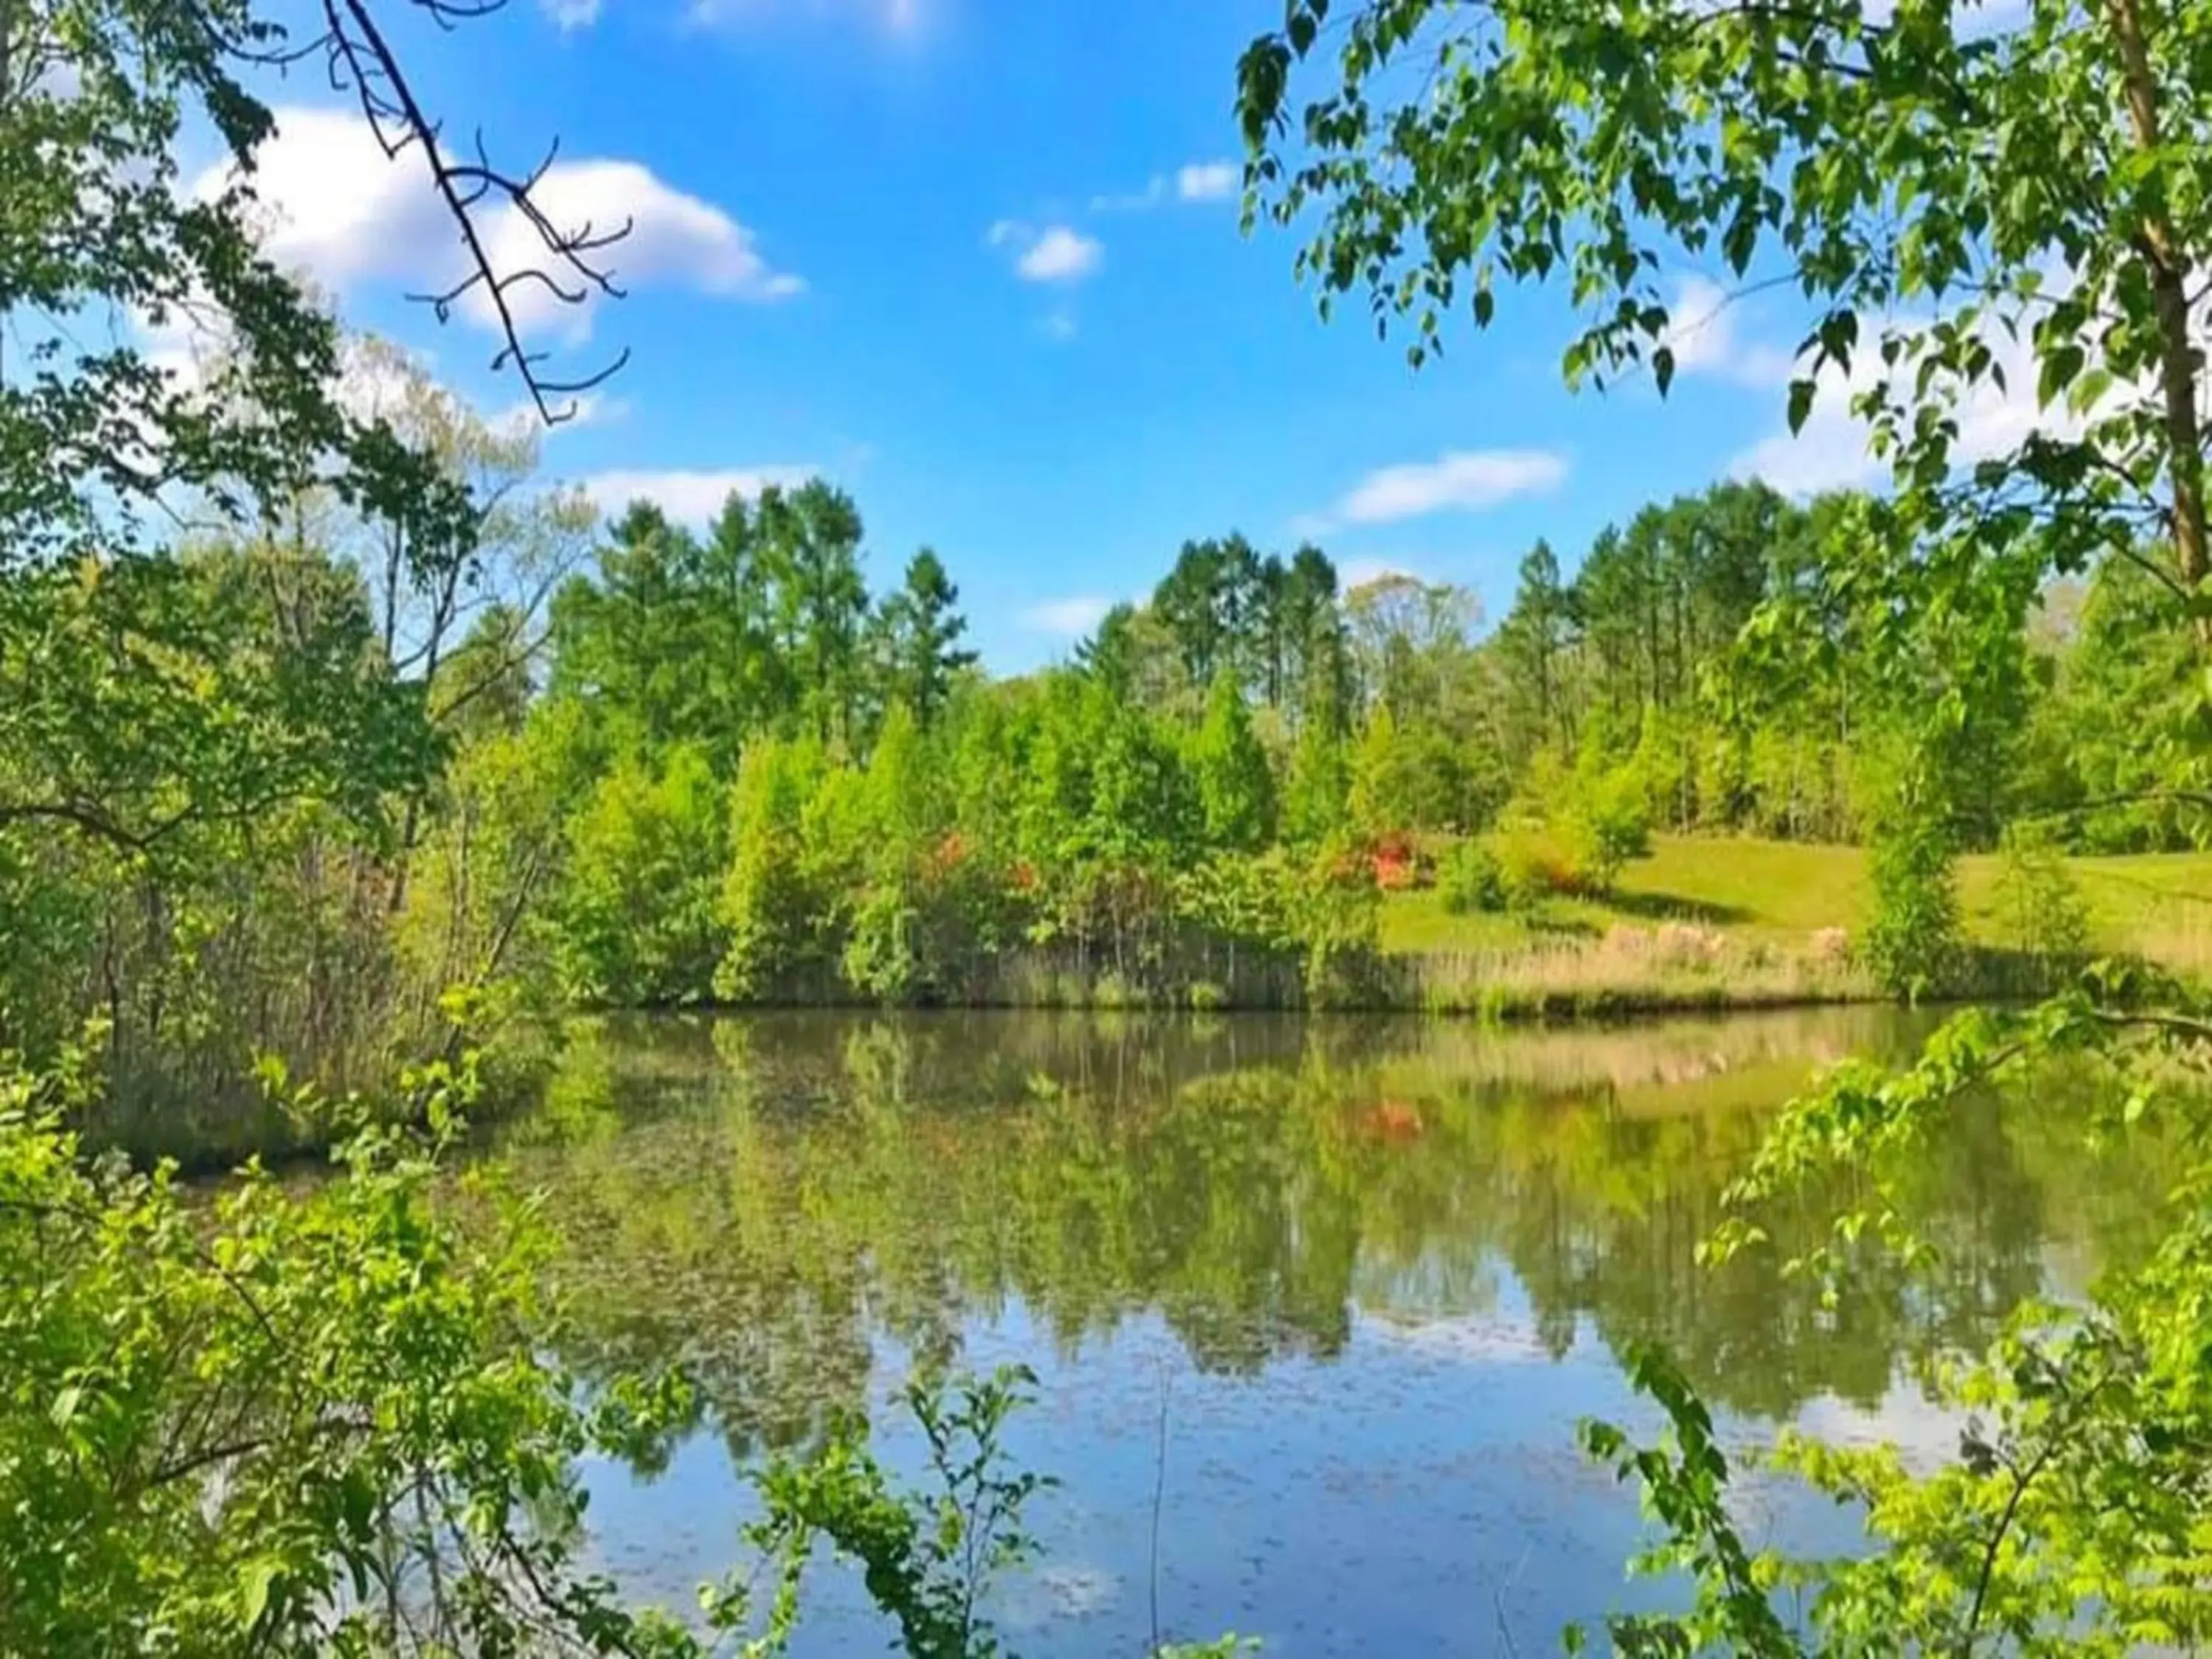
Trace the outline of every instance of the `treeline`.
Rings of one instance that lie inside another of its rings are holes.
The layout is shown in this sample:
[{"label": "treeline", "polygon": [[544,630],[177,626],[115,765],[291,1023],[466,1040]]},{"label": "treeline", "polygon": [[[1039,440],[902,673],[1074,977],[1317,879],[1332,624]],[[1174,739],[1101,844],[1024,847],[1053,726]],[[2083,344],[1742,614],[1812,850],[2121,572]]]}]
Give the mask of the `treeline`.
[{"label": "treeline", "polygon": [[1605,889],[1654,828],[1851,840],[1875,830],[1926,750],[1925,712],[1976,675],[1978,714],[1943,757],[1943,846],[1988,844],[2021,817],[2045,817],[2081,845],[2172,845],[2185,828],[2153,802],[2084,814],[2085,803],[2127,793],[2134,738],[2120,712],[2158,670],[2129,564],[2045,596],[2036,629],[2014,624],[1954,658],[1937,641],[1900,671],[1875,595],[1825,582],[1838,541],[1883,538],[1879,502],[1839,495],[1801,507],[1757,484],[1725,483],[1601,534],[1567,578],[1547,545],[1524,558],[1512,608],[1488,631],[1471,591],[1395,574],[1346,591],[1322,549],[1264,556],[1241,537],[1187,543],[1146,603],[1117,606],[1061,666],[994,683],[963,648],[957,589],[928,551],[878,601],[860,577],[861,521],[848,498],[821,483],[731,503],[702,536],[638,506],[617,525],[593,573],[574,577],[552,605],[543,695],[515,700],[510,731],[467,765],[550,773],[568,809],[540,937],[564,993],[586,1002],[653,1005],[706,1000],[1297,1001],[1383,994],[1372,951],[1377,886],[1438,877],[1451,903],[1492,908]]},{"label": "treeline", "polygon": [[[1911,544],[1863,496],[1797,503],[1735,483],[1646,510],[1566,562],[1540,544],[1494,627],[1468,589],[1395,575],[1349,588],[1319,547],[1264,555],[1240,536],[1186,544],[1146,602],[1117,607],[1061,665],[1000,681],[978,668],[946,564],[925,549],[872,591],[856,504],[824,483],[735,501],[698,532],[641,505],[602,527],[581,498],[539,484],[532,444],[478,422],[402,359],[368,345],[389,433],[433,467],[439,488],[391,497],[303,487],[253,532],[141,556],[12,568],[0,617],[0,1044],[44,1064],[98,1022],[112,1135],[207,1152],[210,1115],[244,1146],[283,1140],[294,1096],[374,1087],[463,1030],[522,1030],[568,1006],[794,1000],[1267,1005],[1419,1000],[1423,990],[1375,948],[1381,890],[1434,878],[1452,907],[1542,906],[1553,894],[1601,892],[1654,828],[1874,841],[1893,913],[1919,918],[1884,982],[1931,982],[1945,947],[1944,860],[2026,820],[2080,848],[2170,848],[2195,833],[2187,797],[2160,791],[2143,709],[2180,710],[2188,648],[2125,556],[1993,613],[1893,635],[1880,581],[1833,579]],[[537,1056],[510,1036],[491,1053],[526,1075]]]},{"label": "treeline", "polygon": [[[1929,703],[1960,696],[1966,672],[2005,683],[2002,708],[1977,708],[1973,744],[1955,757],[1950,789],[1962,841],[1988,846],[2015,818],[2042,815],[2084,850],[2155,850],[2192,844],[2187,819],[2147,795],[2152,761],[2139,742],[2141,709],[2171,698],[2188,641],[2156,623],[2145,576],[2126,557],[2041,592],[1999,632],[1997,661],[1954,662],[1923,644],[1901,676],[1882,591],[1832,580],[1842,549],[1895,540],[1878,500],[1841,493],[1797,504],[1759,483],[1728,483],[1644,510],[1597,536],[1567,573],[1542,540],[1522,559],[1510,608],[1486,630],[1477,595],[1466,588],[1393,574],[1340,594],[1328,556],[1308,545],[1286,563],[1237,538],[1188,544],[1146,605],[1118,606],[1078,653],[1077,663],[1154,711],[1194,719],[1218,670],[1233,674],[1285,775],[1303,731],[1344,746],[1343,776],[1370,780],[1368,808],[1347,814],[1362,829],[1479,832],[1492,826],[1535,770],[1631,769],[1658,828],[1838,842],[1863,840],[1893,782],[1897,748]],[[1340,803],[1327,795],[1301,799],[1299,829],[1333,826]]]},{"label": "treeline", "polygon": [[1192,720],[1144,705],[1104,669],[1073,669],[994,684],[975,672],[953,586],[933,554],[915,555],[897,588],[872,602],[860,570],[860,522],[848,498],[820,483],[731,502],[702,537],[641,506],[624,515],[594,575],[574,578],[551,605],[544,693],[456,770],[464,794],[478,770],[560,778],[562,866],[537,933],[567,995],[586,1002],[654,1005],[712,1000],[1143,1000],[1167,993],[1279,1000],[1326,994],[1344,957],[1371,938],[1371,890],[1352,859],[1280,845],[1277,775],[1245,695],[1225,671]]}]

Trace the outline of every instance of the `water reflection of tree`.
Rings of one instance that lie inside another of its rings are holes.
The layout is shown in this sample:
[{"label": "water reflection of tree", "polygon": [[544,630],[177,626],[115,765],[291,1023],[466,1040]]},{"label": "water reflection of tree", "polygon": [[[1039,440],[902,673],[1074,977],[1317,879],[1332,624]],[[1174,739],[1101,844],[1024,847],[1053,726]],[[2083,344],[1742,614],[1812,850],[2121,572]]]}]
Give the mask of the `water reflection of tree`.
[{"label": "water reflection of tree", "polygon": [[[1814,1288],[1752,1258],[1709,1273],[1694,1262],[1725,1185],[1756,1144],[1760,1111],[1802,1080],[1805,1029],[1751,1025],[1468,1040],[1467,1027],[999,1020],[721,1022],[586,1036],[545,1119],[515,1135],[511,1151],[547,1188],[580,1317],[568,1340],[581,1364],[682,1358],[736,1451],[805,1439],[830,1411],[864,1406],[874,1329],[933,1357],[956,1353],[966,1320],[1017,1299],[1066,1348],[1155,1310],[1202,1367],[1248,1372],[1291,1353],[1329,1358],[1347,1342],[1356,1303],[1406,1317],[1482,1312],[1503,1265],[1522,1283],[1544,1343],[1558,1354],[1585,1328],[1610,1346],[1653,1335],[1668,1343],[1710,1396],[1741,1410],[1783,1414],[1822,1390],[1872,1403],[1906,1356],[1978,1341],[1996,1316],[2039,1285],[2053,1204],[2087,1177],[2041,1158],[2032,1123],[1976,1105],[1929,1151],[1911,1196],[1915,1223],[1943,1243],[1948,1277],[1930,1289],[1889,1280],[1826,1309]],[[1834,1210],[1814,1199],[1768,1221],[1785,1249]]]}]

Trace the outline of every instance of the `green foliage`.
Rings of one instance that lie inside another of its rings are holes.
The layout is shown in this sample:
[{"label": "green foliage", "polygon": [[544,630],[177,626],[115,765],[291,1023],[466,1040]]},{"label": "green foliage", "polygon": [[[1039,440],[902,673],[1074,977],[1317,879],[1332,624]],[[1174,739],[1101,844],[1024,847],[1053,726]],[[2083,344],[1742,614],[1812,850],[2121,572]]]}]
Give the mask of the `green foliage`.
[{"label": "green foliage", "polygon": [[1650,811],[1644,778],[1632,766],[1604,764],[1595,747],[1586,749],[1571,768],[1561,765],[1554,754],[1538,755],[1523,780],[1524,795],[1507,808],[1504,825],[1492,840],[1508,895],[1524,906],[1547,894],[1601,896],[1610,893],[1625,864],[1650,852]]},{"label": "green foliage", "polygon": [[1584,879],[1573,848],[1549,825],[1540,820],[1510,815],[1507,821],[1489,838],[1487,845],[1498,866],[1504,906],[1525,915],[1537,911],[1547,898],[1581,892]]},{"label": "green foliage", "polygon": [[1347,830],[1351,774],[1345,745],[1340,735],[1323,721],[1310,719],[1299,728],[1283,792],[1282,822],[1285,839],[1295,846],[1310,848],[1328,842]]},{"label": "green foliage", "polygon": [[1574,786],[1560,813],[1576,851],[1584,885],[1590,890],[1609,893],[1622,867],[1632,859],[1649,855],[1650,815],[1646,781],[1633,767],[1601,768],[1589,763],[1588,755],[1575,774]]},{"label": "green foliage", "polygon": [[[1613,1466],[1618,1477],[1641,1482],[1648,1511],[1663,1531],[1663,1538],[1631,1563],[1636,1574],[1685,1578],[1694,1590],[1694,1607],[1687,1615],[1620,1615],[1607,1620],[1607,1632],[1617,1652],[1632,1656],[1727,1652],[1779,1659],[1801,1650],[1772,1604],[1773,1568],[1747,1548],[1726,1504],[1731,1470],[1706,1407],[1663,1353],[1641,1347],[1629,1356],[1630,1382],[1666,1411],[1671,1429],[1666,1441],[1651,1447],[1635,1447],[1616,1427],[1599,1421],[1584,1422],[1579,1437],[1589,1456]],[[1568,1652],[1580,1651],[1585,1641],[1578,1626],[1565,1635]]]},{"label": "green foliage", "polygon": [[955,609],[959,593],[935,552],[924,548],[908,562],[901,587],[885,599],[878,610],[874,623],[884,658],[880,672],[885,694],[892,702],[904,704],[924,726],[933,722],[950,696],[954,678],[975,662],[975,654],[957,646],[967,623]]},{"label": "green foliage", "polygon": [[[1631,1449],[1614,1430],[1593,1428],[1589,1443],[1642,1482],[1668,1534],[1651,1565],[1724,1563],[1723,1571],[1699,1571],[1692,1612],[1641,1626],[1667,1651],[1735,1643],[1777,1655],[1879,1650],[1970,1652],[1981,1643],[2024,1652],[2132,1653],[2148,1645],[2186,1649],[2212,1636],[2212,1544],[2202,1520],[2212,1498],[2212,1401],[2205,1375],[2212,1187],[2200,1152],[2191,1153],[2160,1204],[2158,1243],[2142,1259],[2106,1273],[2086,1304],[2022,1306],[1983,1357],[1939,1361],[1923,1379],[1937,1405],[1964,1419],[1956,1457],[1931,1469],[1911,1468],[1893,1448],[1838,1448],[1789,1436],[1777,1465],[1864,1514],[1871,1550],[1827,1562],[1748,1554],[1724,1505],[1729,1470],[1709,1449],[1710,1421],[1677,1375],[1656,1358],[1638,1372],[1696,1456]],[[2159,981],[2109,979],[2025,1012],[1972,1012],[1951,1021],[1905,1073],[1850,1067],[1785,1113],[1730,1199],[1731,1212],[1705,1251],[1717,1265],[1769,1244],[1765,1221],[1814,1183],[1842,1173],[1852,1198],[1788,1267],[1820,1285],[1830,1303],[1901,1262],[1917,1283],[1942,1274],[1944,1252],[1903,1218],[1899,1190],[1971,1090],[2041,1087],[2038,1070],[2063,1054],[2124,1085],[2099,1091],[2106,1103],[2075,1126],[2084,1152],[2144,1127],[2155,1113],[2200,1148],[2212,1030],[2194,995]],[[1784,1630],[1762,1608],[1782,1589],[1802,1597],[1808,1628]]]},{"label": "green foliage", "polygon": [[2002,866],[1998,882],[1998,901],[2003,913],[2008,943],[2048,970],[2076,967],[2088,956],[2091,941],[2088,914],[2079,885],[2067,868],[2051,836],[2038,825],[2025,823],[2012,826],[2005,839]]},{"label": "green foliage", "polygon": [[[0,291],[18,316],[58,319],[130,312],[155,330],[191,317],[221,316],[232,341],[191,384],[120,337],[84,344],[69,327],[32,329],[15,343],[0,407],[0,579],[135,562],[165,501],[205,496],[216,519],[245,521],[320,477],[335,477],[348,498],[396,503],[430,547],[451,532],[453,497],[391,433],[349,417],[334,395],[339,352],[335,327],[261,252],[252,153],[272,129],[271,113],[240,77],[270,49],[274,25],[240,0],[209,6],[188,21],[131,0],[70,0],[20,19],[10,34],[7,100],[0,113],[0,171],[30,185],[9,194],[0,233]],[[228,164],[222,191],[190,190],[179,171],[193,144],[204,161]],[[10,683],[0,707],[38,687]]]},{"label": "green foliage", "polygon": [[[1298,265],[1330,297],[1365,289],[1379,320],[1409,318],[1419,364],[1462,305],[1487,327],[1503,284],[1564,280],[1585,322],[1564,362],[1570,380],[1650,369],[1663,396],[1678,365],[1662,274],[1717,255],[1740,282],[1782,269],[1811,313],[1785,409],[1793,432],[1822,404],[1847,400],[1893,475],[1888,500],[1850,505],[1753,611],[1740,666],[1766,713],[1795,705],[1790,740],[1736,773],[1745,782],[1796,765],[1815,710],[1843,741],[1871,702],[1878,742],[1912,758],[1869,798],[1876,908],[1866,945],[1877,971],[1905,995],[1942,986],[1957,933],[1951,862],[1957,839],[2000,826],[2039,677],[2024,630],[2051,578],[2125,559],[2151,577],[2155,639],[2185,671],[2107,709],[2126,735],[2088,750],[2136,796],[2197,795],[2211,757],[2198,695],[2170,689],[2203,678],[2208,548],[2202,356],[2191,331],[2191,283],[2212,245],[2212,197],[2200,187],[2212,133],[2198,90],[2212,82],[2212,34],[2191,10],[2034,3],[2017,20],[1970,28],[1948,3],[1711,11],[1656,0],[1601,6],[1505,3],[1491,28],[1451,29],[1444,0],[1381,0],[1328,33],[1337,72],[1301,106],[1291,84],[1322,42],[1330,0],[1291,0],[1282,28],[1252,43],[1239,70],[1250,219],[1322,216]],[[2093,1056],[2118,1067],[2125,1105],[2090,1134],[2123,1133],[2160,1107],[2183,1124],[2192,1150],[2160,1218],[2165,1237],[2142,1267],[2108,1273],[2083,1306],[2027,1309],[1984,1358],[1935,1373],[1937,1402],[1968,1415],[1957,1459],[1921,1475],[1893,1451],[1796,1447],[1784,1461],[1865,1517],[1870,1548],[1828,1563],[1752,1555],[1727,1507],[1729,1473],[1705,1409],[1663,1359],[1636,1370],[1671,1419],[1673,1443],[1638,1449],[1602,1427],[1587,1443],[1641,1484],[1665,1536],[1645,1565],[1689,1575],[1691,1611],[1614,1621],[1614,1644],[1629,1652],[2128,1652],[2202,1644],[2212,1602],[2206,1372],[2211,1182],[2202,1153],[2212,1024],[2178,987],[2103,979],[2025,1017],[1967,1016],[1898,1079],[1847,1072],[1778,1123],[1715,1254],[1763,1243],[1765,1206],[1801,1199],[1805,1177],[1840,1170],[1856,1193],[1825,1245],[1790,1267],[1842,1285],[1901,1272],[1915,1289],[1936,1279],[1939,1252],[1900,1222],[1895,1183],[1950,1119],[1956,1094],[2035,1058]],[[1989,453],[1965,450],[1960,412],[1975,398],[2032,380],[2042,417]],[[1775,1597],[1802,1596],[1804,1629],[1778,1620]],[[2045,732],[2045,789],[2069,771]]]},{"label": "green foliage", "polygon": [[1208,844],[1237,851],[1255,851],[1274,839],[1276,790],[1267,757],[1255,735],[1245,697],[1233,673],[1225,668],[1217,673],[1208,694],[1205,718],[1193,740],[1190,754]]},{"label": "green foliage", "polygon": [[1401,737],[1389,707],[1385,703],[1372,709],[1359,733],[1350,761],[1350,789],[1346,809],[1351,824],[1361,835],[1373,838],[1421,827],[1418,805],[1423,793],[1418,757],[1412,744]]},{"label": "green foliage", "polygon": [[702,751],[682,747],[668,752],[657,771],[641,758],[627,758],[602,777],[569,827],[569,858],[548,916],[555,959],[565,987],[579,1000],[647,1006],[696,1000],[705,994],[723,949],[723,924],[714,898],[724,864],[723,793]]},{"label": "green foliage", "polygon": [[186,1200],[167,1167],[145,1176],[88,1161],[56,1120],[84,1079],[8,1073],[0,1091],[0,1547],[9,1564],[0,1647],[13,1652],[173,1652],[199,1655],[492,1652],[550,1638],[604,1651],[675,1653],[584,1564],[576,1461],[587,1452],[640,1455],[678,1423],[687,1406],[681,1389],[611,1381],[590,1399],[543,1352],[544,1241],[523,1206],[480,1182],[472,1194],[493,1224],[465,1231],[431,1200],[438,1159],[459,1128],[451,1109],[467,1078],[429,1072],[412,1079],[431,1137],[370,1132],[348,1143],[335,1177],[302,1197],[250,1168],[211,1203]]},{"label": "green foliage", "polygon": [[897,1650],[916,1659],[983,1659],[1006,1651],[979,1604],[994,1579],[1033,1558],[1038,1547],[1024,1528],[1023,1513],[1032,1498],[1054,1484],[1043,1475],[1008,1468],[1003,1437],[1009,1418],[1034,1397],[1035,1376],[1024,1367],[1003,1367],[988,1377],[960,1376],[948,1390],[938,1379],[919,1376],[908,1383],[903,1400],[926,1439],[934,1491],[899,1492],[849,1425],[823,1451],[803,1462],[777,1461],[757,1479],[766,1516],[748,1529],[749,1540],[781,1565],[784,1601],[795,1602],[799,1577],[819,1537],[860,1566],[871,1601],[898,1626]]},{"label": "green foliage", "polygon": [[1439,860],[1437,876],[1438,896],[1447,913],[1456,915],[1503,910],[1507,903],[1508,888],[1504,866],[1494,848],[1480,841],[1464,841],[1452,845]]},{"label": "green foliage", "polygon": [[810,960],[817,947],[817,894],[803,834],[804,819],[824,767],[818,746],[804,740],[792,744],[765,738],[749,747],[740,764],[730,805],[732,855],[720,895],[718,917],[726,933],[726,947],[714,971],[714,988],[721,996],[743,999],[763,988],[771,973]]},{"label": "green foliage", "polygon": [[1956,974],[1961,943],[1954,853],[1949,830],[1931,795],[1926,763],[1915,757],[1893,780],[1873,830],[1869,853],[1872,908],[1858,940],[1859,951],[1887,990],[1908,1002],[1943,992]]}]

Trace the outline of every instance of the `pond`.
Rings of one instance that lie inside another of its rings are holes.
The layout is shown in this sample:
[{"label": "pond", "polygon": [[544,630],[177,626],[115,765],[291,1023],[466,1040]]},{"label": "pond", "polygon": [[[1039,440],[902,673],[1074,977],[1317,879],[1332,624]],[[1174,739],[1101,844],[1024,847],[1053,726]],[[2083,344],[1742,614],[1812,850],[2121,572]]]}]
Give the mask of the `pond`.
[{"label": "pond", "polygon": [[[1876,1285],[1832,1309],[1764,1258],[1706,1273],[1692,1259],[1770,1112],[1820,1069],[1852,1055],[1902,1058],[1929,1021],[1861,1008],[1590,1029],[1503,1030],[1442,1021],[949,1014],[895,1018],[812,1014],[603,1023],[580,1031],[544,1112],[506,1133],[500,1152],[546,1193],[578,1318],[566,1356],[586,1372],[680,1358],[703,1380],[703,1419],[659,1469],[592,1469],[594,1547],[633,1586],[678,1605],[738,1557],[748,1464],[810,1443],[839,1413],[863,1413],[887,1462],[911,1474],[919,1442],[896,1392],[917,1362],[1033,1366],[1040,1397],[1010,1434],[1017,1460],[1059,1480],[1029,1516],[1042,1554],[998,1591],[991,1608],[1010,1647],[1030,1654],[1121,1655],[1234,1629],[1285,1655],[1550,1651],[1559,1627],[1665,1593],[1623,1581],[1640,1529],[1636,1497],[1577,1455],[1573,1430],[1589,1414],[1649,1429],[1619,1358],[1632,1340],[1663,1341],[1746,1445],[1785,1425],[1940,1452],[1952,1432],[1910,1377],[1915,1358],[1981,1340],[2024,1295],[2078,1287],[2148,1210],[2155,1170],[2084,1163],[2059,1089],[2029,1104],[1966,1102],[1911,1193],[1913,1219],[1946,1250],[1936,1284]],[[847,1574],[815,1569],[799,1652],[881,1651],[889,1638]],[[1847,1547],[1850,1520],[1780,1486],[1751,1485],[1751,1536]],[[1773,1223],[1784,1243],[1821,1223],[1816,1203]]]}]

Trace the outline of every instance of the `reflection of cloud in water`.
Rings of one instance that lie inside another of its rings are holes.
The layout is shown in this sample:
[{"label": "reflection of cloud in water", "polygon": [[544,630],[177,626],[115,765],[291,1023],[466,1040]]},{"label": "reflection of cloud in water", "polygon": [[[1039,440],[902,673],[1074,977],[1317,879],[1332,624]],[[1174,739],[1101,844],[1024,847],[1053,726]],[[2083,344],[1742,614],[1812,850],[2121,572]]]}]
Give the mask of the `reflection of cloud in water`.
[{"label": "reflection of cloud in water", "polygon": [[1553,1358],[1534,1322],[1502,1313],[1461,1318],[1411,1321],[1382,1313],[1364,1312],[1356,1318],[1354,1328],[1357,1337],[1378,1340],[1421,1355],[1479,1364],[1552,1364]]},{"label": "reflection of cloud in water", "polygon": [[1917,1385],[1909,1381],[1894,1382],[1874,1410],[1867,1411],[1828,1395],[1808,1402],[1796,1415],[1796,1426],[1808,1435],[1835,1445],[1859,1449],[1888,1443],[1896,1446],[1907,1468],[1921,1473],[1955,1457],[1964,1413],[1930,1401]]},{"label": "reflection of cloud in water", "polygon": [[1066,1560],[1042,1566],[1020,1577],[1008,1581],[1002,1592],[1004,1605],[999,1620],[1009,1628],[1035,1628],[1060,1619],[1085,1620],[1106,1612],[1123,1601],[1125,1586],[1121,1575],[1097,1565],[1077,1560]]}]

